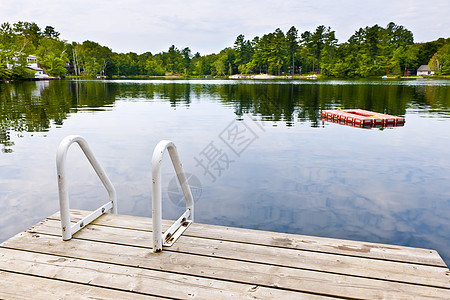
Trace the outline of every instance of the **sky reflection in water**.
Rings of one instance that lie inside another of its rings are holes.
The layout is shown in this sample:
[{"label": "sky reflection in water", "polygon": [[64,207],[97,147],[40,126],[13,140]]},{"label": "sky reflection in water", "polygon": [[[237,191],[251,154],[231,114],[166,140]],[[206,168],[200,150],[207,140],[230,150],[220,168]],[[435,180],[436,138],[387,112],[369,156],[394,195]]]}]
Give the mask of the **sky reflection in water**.
[{"label": "sky reflection in water", "polygon": [[[201,195],[196,204],[196,222],[411,246],[436,249],[449,265],[450,213],[450,159],[447,150],[450,146],[450,83],[446,81],[380,81],[270,82],[193,80],[189,81],[127,81],[65,81],[0,84],[0,149],[0,241],[6,239],[58,210],[55,155],[59,142],[68,134],[78,134],[85,137],[118,190],[119,213],[151,217],[150,165],[153,149],[159,140],[170,139],[177,145],[185,170],[200,179]],[[94,209],[107,199],[106,193],[77,146],[73,146],[68,156],[68,164],[72,208]],[[405,127],[383,129],[361,129],[324,122],[320,118],[320,110],[338,107],[367,109],[406,117]],[[175,219],[183,210],[168,197],[167,186],[174,175],[168,159],[163,162],[163,217]],[[206,154],[215,154],[216,160],[206,169],[201,166],[208,162]],[[233,140],[238,132],[244,132],[238,140]]]}]

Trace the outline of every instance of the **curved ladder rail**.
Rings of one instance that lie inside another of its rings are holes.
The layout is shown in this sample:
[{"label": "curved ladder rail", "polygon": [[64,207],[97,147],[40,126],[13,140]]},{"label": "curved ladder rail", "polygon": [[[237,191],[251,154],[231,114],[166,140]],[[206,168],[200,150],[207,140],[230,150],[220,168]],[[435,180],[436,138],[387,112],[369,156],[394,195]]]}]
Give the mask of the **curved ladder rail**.
[{"label": "curved ladder rail", "polygon": [[[86,226],[95,219],[104,213],[108,210],[113,213],[117,213],[117,202],[115,189],[102,167],[99,163],[90,149],[87,142],[82,136],[72,135],[63,139],[58,148],[56,158],[58,180],[59,198],[61,221],[63,240],[70,240],[75,233]],[[71,225],[70,215],[69,196],[66,181],[66,159],[68,148],[74,143],[78,143],[80,147],[89,161],[105,187],[109,196],[109,202],[108,202],[72,226]]]},{"label": "curved ladder rail", "polygon": [[[153,235],[153,252],[158,252],[162,251],[162,246],[171,246],[194,220],[194,204],[191,190],[186,180],[182,166],[175,146],[172,141],[162,140],[157,145],[153,153],[152,160],[152,201]],[[161,166],[163,155],[166,149],[168,150],[169,154],[186,201],[186,210],[174,224],[163,234],[161,225],[162,221],[161,186]]]}]

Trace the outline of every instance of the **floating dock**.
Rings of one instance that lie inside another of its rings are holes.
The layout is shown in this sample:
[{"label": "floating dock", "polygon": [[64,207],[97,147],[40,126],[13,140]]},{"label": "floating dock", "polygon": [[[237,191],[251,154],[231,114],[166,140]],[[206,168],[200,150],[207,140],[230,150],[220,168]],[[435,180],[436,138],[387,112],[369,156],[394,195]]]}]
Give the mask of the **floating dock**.
[{"label": "floating dock", "polygon": [[338,110],[322,110],[321,113],[322,119],[330,122],[357,127],[365,127],[369,128],[374,127],[394,127],[403,126],[405,123],[405,119],[402,117],[395,116],[359,109]]},{"label": "floating dock", "polygon": [[[62,241],[60,214],[56,213],[29,229],[0,244],[0,299],[139,299],[167,298],[174,299],[353,299],[450,299],[450,271],[436,251],[425,249],[325,238],[251,230],[193,223],[172,247],[164,247],[162,252],[152,253],[152,219],[107,213],[102,215],[77,233],[68,241]],[[88,211],[70,210],[73,224],[88,215]],[[162,220],[162,226],[165,231],[174,222]]]}]

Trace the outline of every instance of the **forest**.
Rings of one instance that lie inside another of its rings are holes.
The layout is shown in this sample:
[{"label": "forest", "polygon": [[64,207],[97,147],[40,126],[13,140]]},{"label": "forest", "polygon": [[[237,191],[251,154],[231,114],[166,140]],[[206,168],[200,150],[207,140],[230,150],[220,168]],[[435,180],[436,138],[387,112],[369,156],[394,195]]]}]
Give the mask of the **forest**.
[{"label": "forest", "polygon": [[293,25],[285,34],[279,27],[270,33],[248,39],[240,33],[233,44],[217,53],[209,54],[192,53],[189,47],[177,48],[174,44],[166,51],[154,54],[147,52],[139,54],[133,52],[125,53],[115,53],[109,48],[93,41],[75,42],[70,43],[60,38],[60,34],[51,25],[41,29],[35,22],[19,22],[12,24],[5,22],[0,25],[0,79],[22,79],[35,77],[27,67],[27,56],[32,55],[37,56],[40,65],[46,73],[54,77],[75,76],[91,77],[100,76],[113,77],[156,76],[172,75],[196,77],[213,76],[225,77],[236,74],[263,74],[296,76],[310,74],[316,74],[324,78],[365,78],[383,76],[404,76],[415,75],[417,68],[422,65],[428,65],[436,75],[450,75],[450,38],[441,38],[437,40],[423,43],[414,43],[413,33],[403,26],[392,22],[383,27],[376,25],[359,29],[345,42],[339,43],[332,28],[320,25],[312,32],[308,31],[300,32]]}]

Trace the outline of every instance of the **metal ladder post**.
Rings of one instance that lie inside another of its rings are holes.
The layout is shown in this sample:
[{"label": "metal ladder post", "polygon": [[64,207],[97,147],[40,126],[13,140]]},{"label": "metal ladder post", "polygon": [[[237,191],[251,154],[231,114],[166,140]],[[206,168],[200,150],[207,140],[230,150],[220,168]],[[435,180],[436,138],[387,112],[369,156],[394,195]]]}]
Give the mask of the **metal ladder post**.
[{"label": "metal ladder post", "polygon": [[[117,213],[117,199],[115,189],[102,167],[99,163],[90,149],[87,142],[83,137],[75,135],[70,135],[63,139],[58,148],[56,158],[58,181],[59,199],[61,220],[62,234],[63,240],[70,240],[75,233],[87,225],[108,210],[113,213]],[[109,202],[108,202],[72,226],[71,227],[70,210],[68,189],[66,181],[66,159],[68,148],[74,143],[78,143],[108,192],[109,198]]]},{"label": "metal ladder post", "polygon": [[[171,141],[163,140],[156,145],[152,158],[152,202],[153,236],[153,252],[158,252],[162,251],[162,246],[171,246],[194,220],[194,204],[191,190],[186,180],[182,166],[177,151],[176,147]],[[168,150],[169,154],[186,201],[186,210],[174,224],[164,233],[162,233],[162,216],[161,183],[161,166],[163,155],[166,149]]]}]

